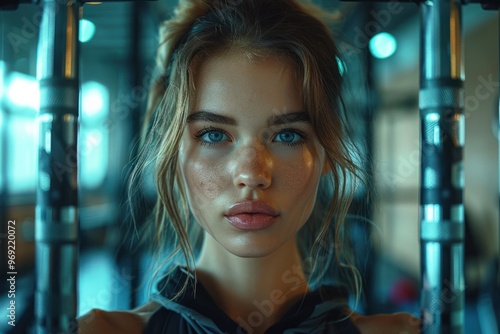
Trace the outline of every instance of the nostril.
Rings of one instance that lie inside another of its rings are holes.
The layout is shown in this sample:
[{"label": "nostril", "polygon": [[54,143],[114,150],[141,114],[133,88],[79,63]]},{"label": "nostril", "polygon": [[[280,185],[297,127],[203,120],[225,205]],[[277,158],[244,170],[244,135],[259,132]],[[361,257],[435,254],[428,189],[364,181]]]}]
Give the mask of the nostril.
[{"label": "nostril", "polygon": [[254,168],[249,168],[236,173],[235,178],[235,185],[240,188],[246,187],[254,189],[259,188],[266,188],[270,185],[271,181],[271,173],[260,168]]},{"label": "nostril", "polygon": [[240,181],[238,185],[239,188],[249,188],[253,189],[262,188],[267,188],[269,184],[269,183],[265,178],[261,176],[256,176],[258,177],[249,177],[243,180]]}]

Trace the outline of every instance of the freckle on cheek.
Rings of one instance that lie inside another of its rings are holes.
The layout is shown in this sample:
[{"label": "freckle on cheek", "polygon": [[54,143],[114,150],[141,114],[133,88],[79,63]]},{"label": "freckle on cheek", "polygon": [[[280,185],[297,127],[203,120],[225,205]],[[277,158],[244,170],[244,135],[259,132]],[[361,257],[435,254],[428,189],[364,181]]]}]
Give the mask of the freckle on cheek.
[{"label": "freckle on cheek", "polygon": [[301,191],[310,184],[311,180],[312,172],[313,174],[310,158],[306,156],[300,161],[297,161],[287,166],[283,171],[283,179],[286,186],[289,191]]},{"label": "freckle on cheek", "polygon": [[305,178],[308,178],[307,171],[303,166],[295,165],[297,164],[293,164],[288,167],[286,172],[284,175],[284,181],[288,190],[292,191],[296,191],[301,189],[304,185]]},{"label": "freckle on cheek", "polygon": [[191,184],[195,187],[193,195],[202,200],[212,200],[216,198],[220,193],[223,188],[228,185],[223,184],[224,180],[220,176],[220,171],[223,166],[217,166],[214,164],[199,164],[195,164],[191,170],[192,180]]}]

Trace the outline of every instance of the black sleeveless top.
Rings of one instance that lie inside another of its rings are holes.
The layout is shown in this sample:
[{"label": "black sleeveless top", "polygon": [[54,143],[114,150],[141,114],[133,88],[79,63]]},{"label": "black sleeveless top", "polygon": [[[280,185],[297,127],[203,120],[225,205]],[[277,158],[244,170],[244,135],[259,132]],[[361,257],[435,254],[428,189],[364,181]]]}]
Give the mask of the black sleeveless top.
[{"label": "black sleeveless top", "polygon": [[[143,332],[145,334],[251,334],[244,330],[243,323],[249,328],[260,325],[265,317],[273,311],[274,306],[271,300],[255,302],[256,308],[246,319],[239,318],[237,323],[227,316],[215,303],[201,283],[197,283],[195,297],[192,286],[177,299],[173,302],[171,299],[188,274],[184,269],[177,268],[173,273],[159,282],[158,291],[151,299],[162,305],[150,318]],[[345,290],[337,287],[326,286],[317,291],[306,294],[303,298],[293,305],[281,319],[266,330],[265,334],[318,334],[322,333],[361,334],[342,310],[347,304]]]}]

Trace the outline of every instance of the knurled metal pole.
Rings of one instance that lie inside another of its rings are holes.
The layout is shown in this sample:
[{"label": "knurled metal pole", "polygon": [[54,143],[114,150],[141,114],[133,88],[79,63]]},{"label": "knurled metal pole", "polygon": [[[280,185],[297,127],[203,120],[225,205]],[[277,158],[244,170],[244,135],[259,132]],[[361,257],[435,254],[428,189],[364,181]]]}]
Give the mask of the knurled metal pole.
[{"label": "knurled metal pole", "polygon": [[63,0],[44,0],[40,2],[44,10],[40,30],[37,61],[37,75],[40,85],[39,140],[39,166],[35,230],[36,256],[35,332],[39,334],[52,333],[76,333],[77,288],[78,240],[78,184],[77,177],[78,155],[77,146],[79,95],[78,33],[81,4],[77,1]]},{"label": "knurled metal pole", "polygon": [[427,334],[463,333],[464,317],[464,216],[463,193],[464,182],[463,167],[464,125],[464,92],[463,85],[464,79],[461,16],[461,6],[459,0],[434,0],[421,3],[421,64],[419,104],[421,119],[421,167],[420,212],[421,270],[421,308],[423,324],[423,332]]}]

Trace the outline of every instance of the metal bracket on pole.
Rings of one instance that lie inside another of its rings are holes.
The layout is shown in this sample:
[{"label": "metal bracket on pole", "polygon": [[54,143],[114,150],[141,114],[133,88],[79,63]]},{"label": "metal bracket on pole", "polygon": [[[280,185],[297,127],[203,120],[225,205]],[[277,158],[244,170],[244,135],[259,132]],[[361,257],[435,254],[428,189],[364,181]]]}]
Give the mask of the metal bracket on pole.
[{"label": "metal bracket on pole", "polygon": [[[35,334],[62,333],[78,333],[76,319],[77,305],[78,227],[78,173],[79,155],[77,145],[78,140],[79,106],[79,23],[82,5],[86,0],[3,0],[0,6],[0,10],[15,10],[20,3],[35,3],[41,5],[43,11],[39,34],[37,61],[37,76],[40,85],[39,140],[39,161],[35,231],[36,251],[35,257],[36,267],[35,318]],[[107,2],[122,0],[107,0]]]},{"label": "metal bracket on pole", "polygon": [[[486,9],[498,5],[497,1],[452,0],[418,1],[406,0],[406,2],[418,2],[422,7],[422,55],[420,105],[422,128],[421,199],[422,311],[424,333],[459,333],[463,332],[464,300],[463,249],[464,227],[462,152],[464,143],[462,39],[460,3],[481,3]],[[78,154],[77,148],[79,89],[78,60],[78,25],[82,1],[60,0],[9,0],[1,4],[0,9],[15,9],[19,3],[42,3],[43,17],[40,29],[37,74],[40,84],[40,124],[39,171],[36,216],[36,264],[37,278],[35,314],[36,312],[36,333],[76,333],[76,299],[78,248],[78,197],[77,176]]]},{"label": "metal bracket on pole", "polygon": [[78,37],[81,2],[69,0],[42,0],[43,14],[40,28],[37,61],[37,77],[40,83],[39,142],[39,173],[38,182],[35,231],[36,251],[35,332],[40,334],[51,333],[76,333],[77,288],[78,240],[78,196],[77,171],[78,161],[77,140],[79,112],[79,48]]},{"label": "metal bracket on pole", "polygon": [[463,112],[465,95],[463,87],[464,79],[462,37],[461,5],[472,3],[481,4],[484,9],[500,9],[500,2],[496,0],[400,0],[417,3],[421,6],[421,71],[420,80],[421,155],[420,222],[421,258],[421,305],[423,332],[435,334],[442,333],[462,333],[464,329],[464,288],[464,215],[463,192],[464,181],[462,160],[465,128]]},{"label": "metal bracket on pole", "polygon": [[421,60],[420,93],[419,99],[421,120],[421,166],[420,211],[421,269],[421,306],[423,329],[424,333],[462,333],[464,326],[465,283],[464,278],[464,211],[463,196],[464,178],[463,174],[464,118],[463,112],[465,95],[463,85],[464,79],[461,16],[461,6],[458,0],[440,0],[421,3]]},{"label": "metal bracket on pole", "polygon": [[439,0],[417,1],[406,0],[420,4],[421,10],[421,71],[420,80],[421,153],[420,222],[421,258],[421,302],[422,329],[424,333],[462,333],[464,326],[464,219],[463,188],[464,184],[462,155],[464,142],[464,94],[463,83],[464,79],[461,16],[461,4],[474,2],[482,4],[484,8],[491,8],[492,4],[498,5],[498,1],[481,1]]}]

